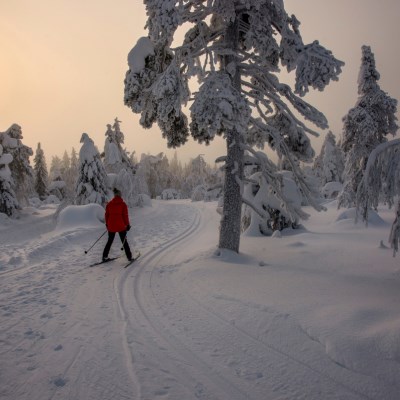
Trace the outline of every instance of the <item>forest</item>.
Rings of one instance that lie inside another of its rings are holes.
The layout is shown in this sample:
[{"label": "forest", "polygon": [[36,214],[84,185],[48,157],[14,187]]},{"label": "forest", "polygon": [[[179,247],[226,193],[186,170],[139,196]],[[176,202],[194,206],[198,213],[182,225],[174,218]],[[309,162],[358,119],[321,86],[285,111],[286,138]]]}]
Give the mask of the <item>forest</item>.
[{"label": "forest", "polygon": [[[248,22],[251,18],[265,29],[254,10],[241,12],[234,25],[213,19],[210,26],[196,21],[209,15],[206,8],[202,11],[175,10],[185,20],[198,23],[185,36],[184,44],[174,52],[169,47],[177,26],[161,13],[149,26],[149,37],[139,39],[128,56],[128,69],[125,79],[125,105],[141,115],[140,124],[149,129],[156,121],[168,146],[174,148],[185,144],[190,133],[197,142],[209,144],[217,134],[226,138],[227,154],[217,159],[214,167],[208,166],[200,155],[184,167],[176,156],[170,161],[163,153],[156,155],[144,154],[140,157],[124,148],[124,136],[118,118],[106,128],[104,148],[101,152],[87,133],[82,133],[79,154],[73,148],[70,154],[65,150],[63,157],[53,156],[48,172],[44,153],[39,142],[35,153],[22,143],[22,128],[16,123],[0,134],[0,212],[14,218],[21,207],[46,202],[60,202],[60,209],[70,204],[80,205],[94,203],[105,206],[113,187],[119,188],[130,207],[140,206],[154,199],[187,198],[194,200],[218,200],[221,217],[220,247],[239,251],[240,232],[252,229],[267,235],[287,227],[295,227],[308,216],[301,208],[308,205],[322,212],[324,200],[337,198],[339,208],[357,208],[357,215],[367,221],[369,211],[381,202],[397,209],[391,236],[391,245],[397,252],[400,227],[400,206],[399,140],[387,140],[397,134],[397,101],[381,89],[378,82],[380,78],[370,46],[363,45],[358,82],[358,100],[343,118],[343,132],[339,139],[330,131],[325,135],[320,154],[315,155],[309,135],[317,137],[320,133],[308,127],[301,118],[310,121],[320,129],[327,129],[328,122],[322,113],[302,99],[310,87],[322,90],[332,80],[337,80],[344,64],[316,41],[308,45],[304,44],[298,30],[299,23],[294,16],[276,14],[277,21],[270,21],[282,37],[280,54],[272,41],[269,45],[273,50],[262,63],[258,55],[266,50],[261,39],[270,35],[269,31],[255,32]],[[192,100],[190,125],[182,107],[190,98],[188,80],[196,74],[202,84]],[[274,77],[279,61],[289,72],[296,69],[295,91]],[[267,154],[266,148],[275,152],[278,158],[276,164]],[[198,55],[210,59],[211,71]],[[220,57],[221,46],[228,55]],[[157,23],[164,27],[161,35]],[[34,154],[33,167],[29,160]]]}]

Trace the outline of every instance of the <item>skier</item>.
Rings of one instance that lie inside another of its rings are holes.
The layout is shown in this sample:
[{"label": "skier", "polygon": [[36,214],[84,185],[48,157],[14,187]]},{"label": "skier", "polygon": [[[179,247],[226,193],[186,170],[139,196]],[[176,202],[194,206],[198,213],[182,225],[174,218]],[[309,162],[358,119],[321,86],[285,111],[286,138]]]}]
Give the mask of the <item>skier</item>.
[{"label": "skier", "polygon": [[127,234],[131,227],[129,222],[128,209],[126,204],[122,199],[120,190],[113,188],[114,198],[106,205],[105,220],[108,233],[108,239],[103,252],[103,261],[107,261],[109,252],[115,237],[115,234],[118,233],[122,243],[127,257],[130,262],[132,259],[132,254],[126,238]]}]

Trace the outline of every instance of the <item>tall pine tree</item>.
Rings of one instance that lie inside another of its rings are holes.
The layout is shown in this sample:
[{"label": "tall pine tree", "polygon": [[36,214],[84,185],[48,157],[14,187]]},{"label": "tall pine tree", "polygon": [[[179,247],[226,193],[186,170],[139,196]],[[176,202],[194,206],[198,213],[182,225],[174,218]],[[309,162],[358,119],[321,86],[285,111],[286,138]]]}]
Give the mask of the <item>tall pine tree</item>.
[{"label": "tall pine tree", "polygon": [[43,200],[47,197],[48,193],[48,174],[46,162],[44,152],[42,148],[40,143],[38,143],[34,159],[34,164],[35,186],[35,190],[41,200]]},{"label": "tall pine tree", "polygon": [[387,135],[395,135],[398,128],[396,123],[397,101],[391,97],[381,89],[378,83],[380,75],[376,69],[375,58],[369,46],[363,46],[362,51],[361,66],[358,78],[358,91],[359,97],[356,104],[343,119],[344,124],[343,129],[343,133],[342,148],[346,155],[344,187],[342,192],[339,197],[339,207],[351,207],[355,206],[357,189],[362,179],[367,164],[368,158],[374,148],[387,141]]},{"label": "tall pine tree", "polygon": [[34,173],[29,160],[33,153],[32,149],[22,143],[23,136],[22,133],[22,128],[18,124],[14,124],[2,134],[4,135],[3,146],[7,152],[12,155],[13,159],[9,166],[14,183],[14,189],[19,203],[21,207],[25,206],[29,204],[28,198],[34,191]]},{"label": "tall pine tree", "polygon": [[[225,161],[224,206],[220,232],[219,247],[239,252],[244,160],[244,152],[250,145],[262,147],[267,143],[279,154],[283,154],[290,159],[294,155],[301,160],[310,160],[314,154],[307,134],[316,134],[294,115],[288,103],[307,119],[323,129],[328,126],[324,116],[314,108],[300,99],[312,87],[321,90],[332,80],[336,80],[343,64],[316,41],[307,45],[303,43],[299,30],[299,21],[286,13],[282,0],[211,1],[207,0],[145,0],[148,19],[149,38],[141,38],[128,56],[129,69],[125,81],[125,103],[133,112],[141,114],[141,124],[147,128],[157,122],[170,147],[184,145],[190,133],[197,142],[209,144],[217,134],[225,138],[227,147]],[[277,75],[280,63],[290,71],[296,71],[295,94],[288,85],[279,83]],[[183,107],[190,99],[189,80],[195,77],[199,79],[200,87],[190,108],[190,126]],[[179,44],[176,33],[181,26],[188,27],[183,42]],[[300,171],[296,167],[294,173],[300,185],[306,186]],[[273,179],[275,185],[279,185],[280,179]]]}]

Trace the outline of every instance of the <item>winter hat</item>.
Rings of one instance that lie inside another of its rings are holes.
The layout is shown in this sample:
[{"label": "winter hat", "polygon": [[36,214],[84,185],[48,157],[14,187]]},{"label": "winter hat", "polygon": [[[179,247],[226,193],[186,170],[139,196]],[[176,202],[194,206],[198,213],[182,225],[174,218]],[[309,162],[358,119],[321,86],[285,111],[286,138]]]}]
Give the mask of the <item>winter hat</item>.
[{"label": "winter hat", "polygon": [[121,191],[119,189],[115,188],[113,190],[114,195],[117,196],[121,196]]}]

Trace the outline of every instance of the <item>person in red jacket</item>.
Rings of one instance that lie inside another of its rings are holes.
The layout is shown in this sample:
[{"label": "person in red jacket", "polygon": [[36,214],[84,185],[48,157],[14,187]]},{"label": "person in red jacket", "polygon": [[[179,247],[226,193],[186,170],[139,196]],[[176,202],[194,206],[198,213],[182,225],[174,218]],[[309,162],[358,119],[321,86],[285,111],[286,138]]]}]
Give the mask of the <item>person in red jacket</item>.
[{"label": "person in red jacket", "polygon": [[121,197],[121,192],[115,188],[113,190],[114,194],[114,198],[107,204],[105,214],[105,221],[108,232],[108,240],[103,252],[103,261],[108,260],[108,255],[115,237],[115,234],[118,233],[124,248],[127,257],[130,262],[132,259],[132,255],[126,236],[131,227],[129,220],[128,209],[126,204]]}]

